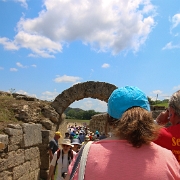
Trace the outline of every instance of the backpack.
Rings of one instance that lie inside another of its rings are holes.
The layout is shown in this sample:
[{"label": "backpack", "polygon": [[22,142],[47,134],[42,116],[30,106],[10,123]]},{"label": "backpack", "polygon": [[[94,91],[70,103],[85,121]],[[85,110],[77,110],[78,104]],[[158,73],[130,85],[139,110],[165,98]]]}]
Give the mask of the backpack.
[{"label": "backpack", "polygon": [[[72,158],[73,160],[73,152],[74,151],[70,150],[68,152],[68,159],[70,165]],[[57,153],[56,166],[57,164],[57,162],[60,156],[61,150],[61,149],[58,148]],[[62,152],[63,152],[64,151],[62,151]]]},{"label": "backpack", "polygon": [[[70,160],[70,162],[73,158],[73,152],[74,151],[70,150],[68,152],[68,160]],[[57,160],[59,159],[61,153],[61,149],[58,149],[57,152],[57,157],[56,162],[57,164]],[[69,164],[70,164],[70,163],[69,162]]]}]

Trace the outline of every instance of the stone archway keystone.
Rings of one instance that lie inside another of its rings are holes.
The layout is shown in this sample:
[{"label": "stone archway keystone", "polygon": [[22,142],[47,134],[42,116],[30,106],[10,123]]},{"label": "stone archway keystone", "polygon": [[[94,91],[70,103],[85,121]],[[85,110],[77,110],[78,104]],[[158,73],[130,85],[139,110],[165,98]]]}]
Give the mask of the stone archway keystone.
[{"label": "stone archway keystone", "polygon": [[52,103],[52,107],[59,113],[60,117],[68,106],[74,102],[85,98],[89,98],[98,99],[107,102],[109,97],[114,90],[118,88],[115,85],[104,82],[100,82],[88,81],[87,82],[81,83],[79,83],[73,86],[68,89],[63,91],[62,93],[58,95]]}]

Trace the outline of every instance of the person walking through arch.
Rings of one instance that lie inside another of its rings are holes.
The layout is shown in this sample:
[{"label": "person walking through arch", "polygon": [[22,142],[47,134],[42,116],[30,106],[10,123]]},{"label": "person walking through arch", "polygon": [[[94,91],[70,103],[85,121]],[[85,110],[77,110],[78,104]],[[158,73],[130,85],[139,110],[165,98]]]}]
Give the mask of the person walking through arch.
[{"label": "person walking through arch", "polygon": [[[119,88],[113,91],[108,100],[108,113],[107,122],[112,128],[112,136],[102,140],[94,142],[91,144],[88,155],[84,172],[79,171],[79,166],[71,180],[77,180],[79,177],[79,173],[84,174],[84,180],[96,179],[101,180],[117,179],[126,180],[135,179],[148,180],[146,179],[155,180],[159,179],[166,180],[172,179],[176,180],[180,179],[180,166],[172,152],[152,142],[158,137],[160,126],[154,123],[150,109],[147,97],[139,88],[132,86],[127,86],[125,87]],[[70,164],[68,174],[65,180],[69,180],[74,163]],[[97,150],[102,153],[97,153]]]}]

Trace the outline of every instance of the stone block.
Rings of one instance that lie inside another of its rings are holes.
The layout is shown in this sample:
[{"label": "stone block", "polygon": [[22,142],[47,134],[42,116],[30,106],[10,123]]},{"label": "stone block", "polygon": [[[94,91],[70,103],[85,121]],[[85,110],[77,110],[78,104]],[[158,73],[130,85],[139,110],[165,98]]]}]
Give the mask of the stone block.
[{"label": "stone block", "polygon": [[23,140],[22,147],[27,147],[37,145],[42,143],[42,135],[41,131],[42,129],[42,125],[40,124],[32,124],[24,123],[22,126],[24,134],[23,136],[24,136]]},{"label": "stone block", "polygon": [[31,172],[39,168],[40,167],[40,163],[39,159],[35,159],[30,161],[30,165],[29,169]]},{"label": "stone block", "polygon": [[48,130],[42,130],[42,144],[48,144],[50,140],[50,131]]},{"label": "stone block", "polygon": [[29,176],[30,180],[41,180],[40,177],[40,169],[36,169],[35,171],[30,172]]},{"label": "stone block", "polygon": [[34,180],[40,180],[40,169],[36,169],[34,172],[35,178],[34,176]]},{"label": "stone block", "polygon": [[33,147],[29,149],[26,149],[25,152],[25,161],[30,161],[36,159],[40,159],[40,155],[39,148],[37,147]]},{"label": "stone block", "polygon": [[8,152],[13,151],[15,151],[21,147],[18,145],[8,145]]},{"label": "stone block", "polygon": [[12,176],[12,172],[8,171],[2,171],[4,172],[0,172],[0,180],[12,180],[13,179]]},{"label": "stone block", "polygon": [[2,142],[5,146],[5,148],[8,144],[8,140],[9,142],[8,137],[8,135],[6,135],[0,134],[0,142]]},{"label": "stone block", "polygon": [[21,144],[22,143],[23,135],[19,135],[19,136],[14,135],[9,138],[9,143],[10,145]]},{"label": "stone block", "polygon": [[23,128],[18,124],[8,124],[7,126],[8,128],[19,129],[21,130]]},{"label": "stone block", "polygon": [[30,177],[29,172],[25,174],[18,179],[19,180],[32,180],[34,179],[30,179]]},{"label": "stone block", "polygon": [[28,162],[30,161],[26,162],[21,165],[17,166],[13,168],[13,180],[16,180],[23,176],[25,174],[29,173],[30,162]]},{"label": "stone block", "polygon": [[10,168],[12,168],[21,164],[25,162],[24,159],[24,150],[20,149],[16,150],[18,151],[13,151],[8,153],[5,157],[0,159],[0,172]]},{"label": "stone block", "polygon": [[42,170],[41,168],[40,173],[40,177],[44,180],[46,180],[48,176],[49,170]]},{"label": "stone block", "polygon": [[4,131],[5,133],[11,136],[15,135],[14,136],[22,135],[23,133],[22,129],[17,129],[9,128],[5,128]]},{"label": "stone block", "polygon": [[53,124],[49,119],[45,119],[41,121],[41,123],[46,129],[51,130],[53,125]]}]

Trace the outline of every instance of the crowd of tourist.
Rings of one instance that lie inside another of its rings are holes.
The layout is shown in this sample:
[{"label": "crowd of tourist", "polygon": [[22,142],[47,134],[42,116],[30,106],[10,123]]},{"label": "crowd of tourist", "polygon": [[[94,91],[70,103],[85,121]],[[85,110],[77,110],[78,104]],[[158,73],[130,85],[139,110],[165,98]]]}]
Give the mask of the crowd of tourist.
[{"label": "crowd of tourist", "polygon": [[[71,162],[75,156],[79,151],[81,147],[90,141],[97,141],[101,139],[105,139],[106,137],[105,133],[99,133],[98,129],[94,132],[91,132],[89,128],[85,126],[77,126],[75,122],[74,125],[68,126],[67,130],[63,136],[59,131],[55,132],[54,137],[49,143],[49,154],[51,165],[50,163],[49,175],[48,180],[54,180],[55,173],[57,173],[57,176],[56,174],[58,180],[63,180],[68,170],[68,167]],[[59,138],[63,138],[63,141],[60,148],[58,142]],[[59,156],[58,152],[60,152]]]},{"label": "crowd of tourist", "polygon": [[[88,127],[75,125],[67,127],[67,132],[63,135],[56,131],[54,138],[50,143],[50,145],[57,143],[58,138],[63,138],[62,147],[60,150],[50,153],[50,158],[51,162],[48,180],[54,180],[53,174],[55,173],[55,168],[57,163],[58,171],[57,180],[100,180],[119,179],[123,180],[138,179],[144,180],[149,179],[154,180],[158,179],[163,180],[180,180],[180,91],[175,92],[171,97],[169,101],[169,108],[164,112],[160,113],[155,122],[153,119],[148,100],[146,95],[139,88],[131,86],[124,86],[113,91],[108,100],[108,104],[107,115],[108,113],[107,123],[111,128],[110,136],[101,133],[97,130],[93,133]],[[171,122],[171,126],[167,127],[162,125],[167,123]],[[49,146],[50,151],[53,151],[53,147]]]}]

